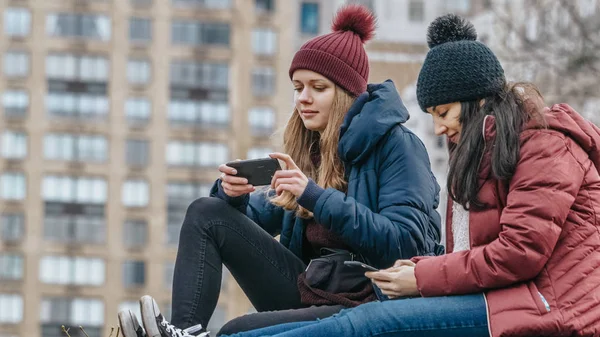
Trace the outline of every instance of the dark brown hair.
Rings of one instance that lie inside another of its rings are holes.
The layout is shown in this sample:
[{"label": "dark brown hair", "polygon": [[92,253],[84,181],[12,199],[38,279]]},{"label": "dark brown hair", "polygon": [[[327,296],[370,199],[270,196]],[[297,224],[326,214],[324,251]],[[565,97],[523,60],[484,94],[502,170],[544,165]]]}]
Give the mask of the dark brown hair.
[{"label": "dark brown hair", "polygon": [[462,128],[459,143],[450,145],[450,165],[447,183],[448,192],[450,197],[465,208],[482,206],[478,196],[478,175],[481,161],[486,146],[483,131],[484,118],[488,115],[495,116],[496,137],[492,146],[491,158],[492,172],[495,178],[502,181],[509,181],[513,175],[520,157],[520,134],[527,123],[533,119],[537,121],[540,127],[546,126],[542,112],[544,105],[543,99],[539,91],[533,84],[525,83],[516,83],[505,86],[502,91],[492,96],[484,98],[483,105],[480,100],[461,102],[461,114],[459,120]]}]

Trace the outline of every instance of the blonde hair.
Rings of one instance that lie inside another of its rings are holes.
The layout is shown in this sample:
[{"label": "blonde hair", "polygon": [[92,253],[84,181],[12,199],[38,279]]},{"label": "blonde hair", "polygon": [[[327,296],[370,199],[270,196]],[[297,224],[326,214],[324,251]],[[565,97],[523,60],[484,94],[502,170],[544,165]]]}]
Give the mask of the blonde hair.
[{"label": "blonde hair", "polygon": [[[344,175],[344,166],[338,154],[338,148],[341,125],[347,112],[356,99],[336,85],[334,97],[326,128],[320,135],[318,131],[312,131],[306,128],[296,107],[285,128],[283,135],[283,144],[284,152],[288,154],[300,169],[308,178],[312,178],[318,185],[324,188],[333,188],[345,192],[347,187]],[[295,210],[298,217],[307,218],[314,217],[311,212],[297,204],[296,198],[292,193],[285,191],[280,195],[275,197],[270,200],[272,204],[282,207],[287,210]],[[317,167],[312,161],[311,154],[316,150],[314,146],[318,146],[320,157],[320,163]]]}]

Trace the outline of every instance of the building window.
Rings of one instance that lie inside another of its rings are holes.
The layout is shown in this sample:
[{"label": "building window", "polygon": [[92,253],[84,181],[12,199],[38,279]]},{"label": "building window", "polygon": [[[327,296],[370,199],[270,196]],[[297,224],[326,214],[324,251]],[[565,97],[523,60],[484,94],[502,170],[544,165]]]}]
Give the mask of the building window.
[{"label": "building window", "polygon": [[229,125],[230,119],[230,113],[229,104],[226,102],[221,102],[199,101],[179,99],[172,99],[169,104],[169,109],[168,114],[170,125],[188,126],[189,125],[203,125],[209,127],[224,127]]},{"label": "building window", "polygon": [[87,286],[100,286],[104,284],[105,278],[105,261],[99,258],[74,257],[70,256],[45,256],[40,259],[40,281],[47,284]]},{"label": "building window", "polygon": [[252,88],[254,96],[259,97],[264,97],[271,96],[275,94],[275,70],[271,67],[255,67],[252,71]]},{"label": "building window", "polygon": [[46,240],[66,244],[100,244],[105,242],[105,226],[104,205],[74,204],[50,202],[45,202],[44,229],[44,236]]},{"label": "building window", "polygon": [[108,41],[111,37],[111,21],[110,17],[103,15],[87,14],[57,13],[47,14],[46,27],[47,34],[51,36],[74,38],[78,38],[93,39],[103,41]]},{"label": "building window", "polygon": [[410,0],[409,3],[409,8],[408,12],[409,16],[409,21],[414,22],[423,22],[425,17],[425,13],[424,2],[423,0]]},{"label": "building window", "polygon": [[27,155],[27,136],[24,132],[20,132],[7,130],[2,134],[2,157],[9,159],[24,159]]},{"label": "building window", "polygon": [[4,75],[9,78],[15,78],[26,77],[29,73],[29,55],[27,52],[15,51],[9,51],[4,54],[3,67]]},{"label": "building window", "polygon": [[[207,90],[212,89],[219,89],[226,92],[228,90],[229,68],[228,64],[224,63],[211,63],[209,62],[199,63],[188,61],[172,61],[170,68],[170,83],[171,87],[180,88],[195,88]],[[226,97],[221,97],[220,93],[214,93],[208,92],[203,95],[207,98],[218,99],[226,99]],[[201,96],[201,93],[189,93],[193,96]]]},{"label": "building window", "polygon": [[4,12],[4,31],[5,35],[9,36],[18,37],[23,37],[29,35],[31,27],[31,14],[29,10],[25,8],[6,8]]},{"label": "building window", "polygon": [[367,8],[372,12],[374,13],[375,12],[374,9],[375,9],[374,4],[374,0],[347,0],[347,3],[350,4],[358,4],[363,6]]},{"label": "building window", "polygon": [[152,23],[151,19],[146,18],[132,17],[129,21],[129,38],[131,42],[138,43],[149,43],[152,39]]},{"label": "building window", "polygon": [[126,150],[125,157],[126,161],[129,166],[138,167],[144,167],[148,165],[149,159],[149,141],[145,140],[137,139],[128,139],[126,143]]},{"label": "building window", "polygon": [[57,80],[73,82],[85,82],[104,83],[108,81],[109,71],[108,58],[101,56],[84,55],[62,54],[51,54],[46,57],[46,75],[49,80]]},{"label": "building window", "polygon": [[133,287],[139,287],[144,286],[145,282],[145,261],[140,261],[128,260],[123,263],[123,281],[124,287],[128,288]]},{"label": "building window", "polygon": [[62,117],[92,119],[104,119],[108,116],[109,106],[107,94],[107,85],[109,68],[107,58],[98,56],[86,56],[66,54],[51,54],[46,57],[46,73],[48,84],[48,93],[46,99],[46,107],[49,114],[56,117]]},{"label": "building window", "polygon": [[89,162],[102,162],[106,161],[108,149],[106,136],[92,135],[58,134],[48,134],[44,140],[44,151],[45,159],[54,160]]},{"label": "building window", "polygon": [[27,111],[29,107],[29,96],[26,91],[20,90],[9,89],[4,91],[2,99],[2,102],[5,116],[10,118],[11,117],[19,117],[23,118],[27,115]]},{"label": "building window", "polygon": [[148,231],[148,226],[146,220],[138,220],[130,219],[125,221],[124,225],[124,229],[123,238],[125,247],[130,248],[138,248],[142,247],[147,243]]},{"label": "building window", "polygon": [[255,10],[260,13],[267,13],[272,12],[276,9],[275,8],[274,4],[275,0],[255,0]]},{"label": "building window", "polygon": [[188,206],[195,200],[201,197],[205,197],[209,196],[212,184],[206,184],[187,182],[180,182],[170,181],[167,185],[167,245],[177,245],[179,240],[179,236],[181,228]]},{"label": "building window", "polygon": [[[46,107],[49,114],[56,117],[67,117],[84,119],[89,120],[97,119],[102,120],[106,118],[108,114],[109,106],[108,97],[104,94],[99,95],[92,93],[87,94],[78,92],[48,92],[46,99]],[[53,90],[54,88],[49,89]]]},{"label": "building window", "polygon": [[171,0],[173,5],[179,7],[199,7],[209,9],[227,9],[231,8],[231,0]]},{"label": "building window", "polygon": [[272,55],[276,53],[277,47],[277,34],[272,29],[266,28],[257,28],[253,30],[252,37],[253,52],[258,55]]},{"label": "building window", "polygon": [[319,30],[319,3],[303,2],[301,5],[301,12],[300,29],[301,33],[306,34],[314,35],[318,34]]},{"label": "building window", "polygon": [[228,100],[229,66],[222,63],[200,63],[185,61],[173,61],[170,68],[170,97],[168,116],[171,125],[204,125],[210,127],[223,127],[229,125],[230,119],[230,110]]},{"label": "building window", "polygon": [[9,253],[0,253],[0,280],[21,280],[23,277],[23,256],[17,254]]},{"label": "building window", "polygon": [[105,179],[99,178],[59,176],[50,175],[44,177],[42,191],[43,199],[48,202],[57,202],[87,204],[105,204],[107,197],[107,187]]},{"label": "building window", "polygon": [[5,200],[21,200],[25,199],[26,193],[26,182],[25,177],[23,173],[13,172],[5,172],[0,176],[1,192],[0,197]]},{"label": "building window", "polygon": [[133,60],[129,60],[127,66],[127,77],[130,84],[137,85],[142,85],[150,83],[151,73],[151,66],[149,61],[140,59],[135,59]]},{"label": "building window", "polygon": [[21,296],[16,294],[10,294],[0,293],[0,324],[15,324],[20,323],[23,319],[23,301]]},{"label": "building window", "polygon": [[5,242],[17,242],[21,240],[24,236],[24,215],[21,213],[5,213],[0,216],[0,238]]},{"label": "building window", "polygon": [[166,262],[164,268],[164,287],[167,289],[172,289],[174,273],[175,263],[173,262]]},{"label": "building window", "polygon": [[273,153],[273,150],[271,148],[263,147],[253,147],[248,150],[247,155],[247,159],[267,158],[270,153]]},{"label": "building window", "polygon": [[171,38],[173,44],[180,45],[203,46],[203,45],[224,46],[230,46],[230,25],[227,23],[207,22],[185,21],[174,21],[172,24],[172,33]]},{"label": "building window", "polygon": [[46,176],[43,181],[42,194],[45,203],[44,214],[44,237],[48,240],[63,243],[92,243],[96,244],[105,242],[105,220],[104,209],[107,196],[106,180],[99,178],[59,176]]},{"label": "building window", "polygon": [[149,200],[149,189],[148,182],[139,178],[134,180],[128,180],[123,184],[122,191],[122,201],[124,206],[129,207],[147,207]]},{"label": "building window", "polygon": [[107,188],[106,181],[102,178],[58,176],[45,176],[43,181],[42,194],[44,201],[51,202],[75,203],[82,204],[90,204],[101,205],[105,203],[107,198]]},{"label": "building window", "polygon": [[269,135],[274,132],[275,124],[275,111],[270,107],[263,106],[250,109],[248,116],[248,121],[251,129],[251,133],[256,136],[260,136]]},{"label": "building window", "polygon": [[125,108],[126,118],[129,125],[134,126],[141,126],[146,125],[149,121],[151,113],[151,105],[150,101],[146,98],[136,97],[136,98],[128,98],[125,104]]},{"label": "building window", "polygon": [[229,151],[227,145],[222,143],[200,142],[178,141],[170,141],[167,146],[167,163],[172,166],[197,167],[216,167],[228,160],[229,156]]},{"label": "building window", "polygon": [[46,297],[42,299],[40,309],[41,337],[64,337],[64,333],[61,329],[62,324],[68,327],[72,326],[69,333],[73,337],[87,337],[76,327],[83,326],[88,337],[102,337],[102,327],[104,323],[104,304],[101,299],[81,298],[55,297]]},{"label": "building window", "polygon": [[468,13],[471,7],[471,1],[469,0],[447,0],[446,2],[445,0],[446,7],[446,11],[450,12],[467,13]]}]

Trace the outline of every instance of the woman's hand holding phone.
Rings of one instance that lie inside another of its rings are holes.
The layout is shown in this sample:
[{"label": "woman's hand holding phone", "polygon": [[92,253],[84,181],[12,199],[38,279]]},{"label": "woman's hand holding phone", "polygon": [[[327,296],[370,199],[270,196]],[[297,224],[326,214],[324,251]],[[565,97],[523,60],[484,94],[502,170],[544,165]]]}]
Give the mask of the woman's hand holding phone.
[{"label": "woman's hand holding phone", "polygon": [[275,189],[277,195],[281,195],[282,191],[288,191],[298,198],[303,194],[308,183],[308,178],[298,167],[289,155],[281,153],[273,153],[268,155],[272,158],[278,159],[284,162],[286,166],[286,170],[278,170],[273,176],[271,184],[271,188]]},{"label": "woman's hand holding phone", "polygon": [[383,270],[371,272],[366,272],[365,276],[369,278],[381,289],[382,293],[392,298],[405,297],[411,297],[420,295],[417,285],[415,274],[415,263],[409,260],[397,260],[393,267]]},{"label": "woman's hand holding phone", "polygon": [[253,185],[249,184],[247,179],[242,177],[236,177],[237,170],[224,164],[219,165],[219,170],[221,173],[220,177],[223,190],[229,197],[238,197],[255,191],[255,187]]}]

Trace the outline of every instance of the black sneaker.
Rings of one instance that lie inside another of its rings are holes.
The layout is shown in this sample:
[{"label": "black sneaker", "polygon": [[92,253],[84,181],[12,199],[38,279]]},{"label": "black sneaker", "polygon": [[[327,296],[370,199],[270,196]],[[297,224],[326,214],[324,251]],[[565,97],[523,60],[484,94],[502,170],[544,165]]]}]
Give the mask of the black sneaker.
[{"label": "black sneaker", "polygon": [[129,310],[125,310],[118,313],[118,318],[121,331],[124,337],[147,337],[137,318],[135,314]]},{"label": "black sneaker", "polygon": [[140,300],[140,306],[143,324],[148,337],[210,337],[209,332],[203,331],[202,325],[200,324],[184,329],[177,328],[171,324],[163,317],[155,300],[151,296],[145,295]]}]

